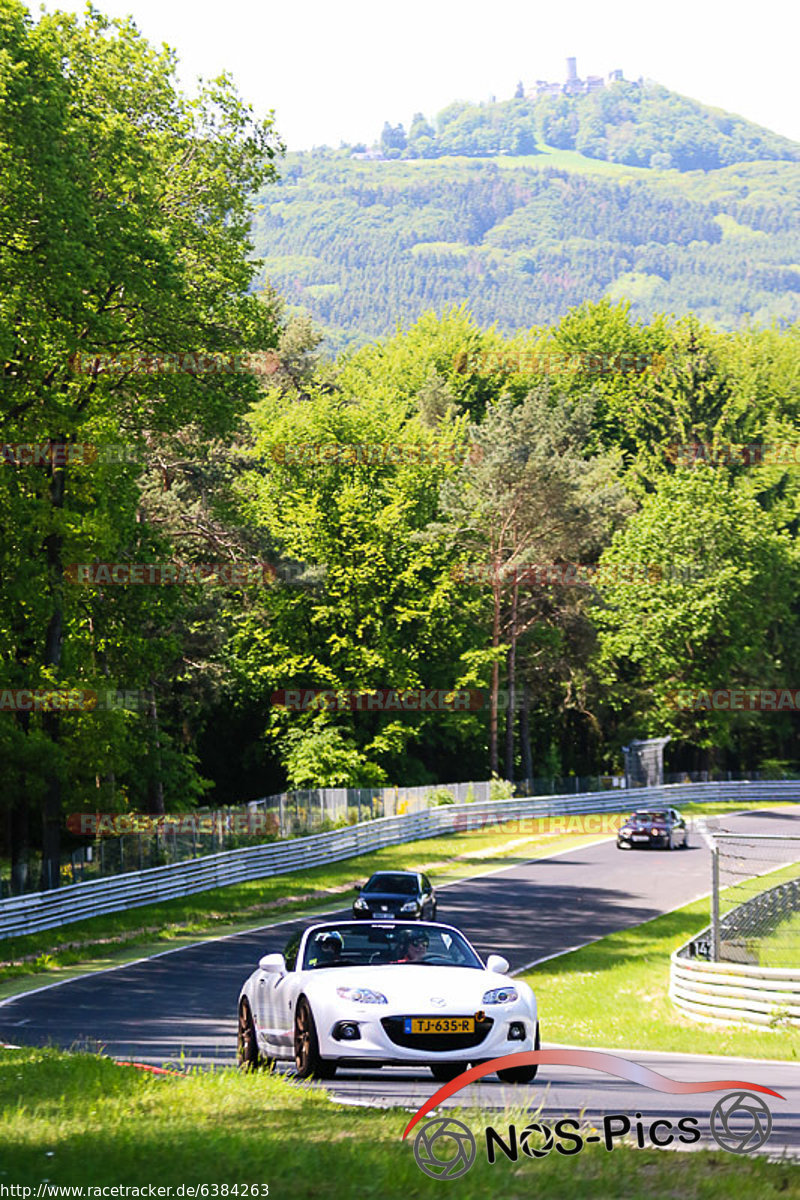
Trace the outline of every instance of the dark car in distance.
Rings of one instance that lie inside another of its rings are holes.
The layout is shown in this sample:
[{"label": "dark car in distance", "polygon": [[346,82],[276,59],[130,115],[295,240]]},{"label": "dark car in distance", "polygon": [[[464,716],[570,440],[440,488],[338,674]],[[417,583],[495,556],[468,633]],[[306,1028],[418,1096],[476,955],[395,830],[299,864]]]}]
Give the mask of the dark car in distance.
[{"label": "dark car in distance", "polygon": [[688,845],[686,822],[677,810],[671,808],[654,810],[638,810],[625,820],[617,835],[617,848],[647,847],[672,850],[676,848],[686,849]]},{"label": "dark car in distance", "polygon": [[383,871],[374,873],[364,885],[355,887],[359,894],[352,906],[353,916],[357,918],[436,920],[437,904],[434,890],[428,878],[420,872],[408,871]]}]

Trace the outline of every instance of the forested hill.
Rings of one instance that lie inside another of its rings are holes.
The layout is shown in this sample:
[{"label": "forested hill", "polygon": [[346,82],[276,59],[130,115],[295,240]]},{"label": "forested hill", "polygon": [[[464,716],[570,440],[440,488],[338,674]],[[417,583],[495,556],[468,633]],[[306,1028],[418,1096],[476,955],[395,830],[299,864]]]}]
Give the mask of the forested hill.
[{"label": "forested hill", "polygon": [[[719,328],[735,328],[748,318],[763,325],[800,320],[800,250],[798,246],[800,147],[738,118],[701,106],[660,88],[618,84],[589,96],[516,100],[490,105],[450,105],[431,126],[419,113],[408,131],[385,126],[380,159],[353,158],[365,148],[320,149],[291,157],[282,165],[282,184],[265,189],[254,233],[257,253],[265,258],[265,275],[293,306],[306,309],[325,331],[330,350],[367,341],[414,321],[423,311],[465,301],[479,323],[509,332],[554,321],[583,300],[629,298],[634,316],[649,320],[656,312],[694,313]],[[699,160],[729,163],[710,170],[676,168]],[[600,122],[598,111],[616,119]]]},{"label": "forested hill", "polygon": [[475,104],[458,101],[445,107],[431,124],[421,112],[416,114],[408,130],[385,123],[378,148],[384,158],[431,158],[446,155],[484,156],[531,154],[542,144],[574,151],[591,158],[633,166],[681,170],[711,170],[737,163],[761,160],[800,160],[800,145],[726,111],[709,107],[655,83],[619,80],[586,94],[538,95],[530,99],[521,96],[498,103]]}]

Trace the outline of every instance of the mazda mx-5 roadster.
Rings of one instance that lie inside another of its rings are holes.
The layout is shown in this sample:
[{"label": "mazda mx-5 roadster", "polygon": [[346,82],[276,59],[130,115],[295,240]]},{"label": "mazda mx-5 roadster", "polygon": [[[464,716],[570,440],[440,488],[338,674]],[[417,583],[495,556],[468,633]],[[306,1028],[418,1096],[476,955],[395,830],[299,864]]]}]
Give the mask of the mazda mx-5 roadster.
[{"label": "mazda mx-5 roadster", "polygon": [[[460,932],[447,924],[366,920],[319,923],[292,937],[282,954],[266,954],[241,989],[238,1008],[238,1059],[243,1071],[270,1065],[277,1060],[294,1060],[297,1077],[331,1078],[339,1067],[358,1068],[394,1065],[429,1067],[436,1081],[450,1080],[469,1066],[502,1056],[540,1048],[536,999],[528,984],[509,978],[507,960],[491,954],[485,964]],[[505,1082],[528,1083],[535,1077],[537,1067],[525,1065],[497,1071]]]}]

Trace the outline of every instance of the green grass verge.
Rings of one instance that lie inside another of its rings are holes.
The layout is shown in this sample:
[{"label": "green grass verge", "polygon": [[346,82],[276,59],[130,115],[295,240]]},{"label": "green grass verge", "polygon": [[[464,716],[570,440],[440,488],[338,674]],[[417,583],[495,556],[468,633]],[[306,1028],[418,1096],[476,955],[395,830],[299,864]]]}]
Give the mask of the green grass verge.
[{"label": "green grass verge", "polygon": [[569,1159],[554,1153],[544,1158],[486,1164],[481,1132],[488,1122],[500,1129],[511,1119],[524,1126],[519,1114],[459,1113],[476,1135],[478,1154],[473,1168],[454,1186],[426,1177],[415,1163],[411,1142],[400,1141],[409,1113],[398,1109],[373,1110],[335,1105],[323,1090],[268,1075],[243,1076],[231,1071],[184,1077],[156,1077],[116,1066],[108,1059],[43,1050],[0,1052],[0,1182],[36,1188],[43,1180],[56,1185],[208,1185],[207,1196],[238,1183],[268,1185],[270,1200],[316,1198],[439,1198],[449,1189],[462,1200],[483,1200],[493,1194],[512,1200],[559,1200],[566,1195],[650,1200],[654,1197],[692,1196],[701,1200],[766,1200],[774,1196],[787,1200],[800,1195],[800,1169],[797,1165],[744,1158],[720,1151],[678,1154],[616,1146],[611,1153],[593,1146]]},{"label": "green grass verge", "polygon": [[758,939],[754,944],[759,960],[759,966],[779,968],[796,967],[800,959],[800,911],[781,923],[768,936]]},{"label": "green grass verge", "polygon": [[542,1017],[543,1041],[587,1046],[767,1058],[791,1061],[800,1059],[800,1027],[771,1028],[720,1026],[687,1017],[669,999],[669,960],[671,953],[709,924],[709,900],[705,898],[631,929],[613,934],[582,949],[560,956],[521,975],[535,990]]}]

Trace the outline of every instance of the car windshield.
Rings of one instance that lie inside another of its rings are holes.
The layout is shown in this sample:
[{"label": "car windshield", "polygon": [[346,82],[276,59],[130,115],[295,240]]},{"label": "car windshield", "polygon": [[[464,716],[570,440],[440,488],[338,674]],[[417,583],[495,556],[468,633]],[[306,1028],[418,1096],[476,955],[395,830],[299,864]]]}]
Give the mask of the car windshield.
[{"label": "car windshield", "polygon": [[398,874],[390,874],[386,873],[373,876],[362,889],[363,892],[376,892],[405,895],[415,895],[418,890],[417,879],[413,876]]},{"label": "car windshield", "polygon": [[317,928],[307,939],[303,959],[303,970],[345,966],[400,965],[414,964],[482,968],[481,962],[467,941],[454,930],[428,926],[417,923],[413,925],[360,922],[356,924],[333,924]]},{"label": "car windshield", "polygon": [[633,815],[632,820],[645,823],[659,822],[663,822],[667,820],[667,814],[664,812],[638,812]]}]

